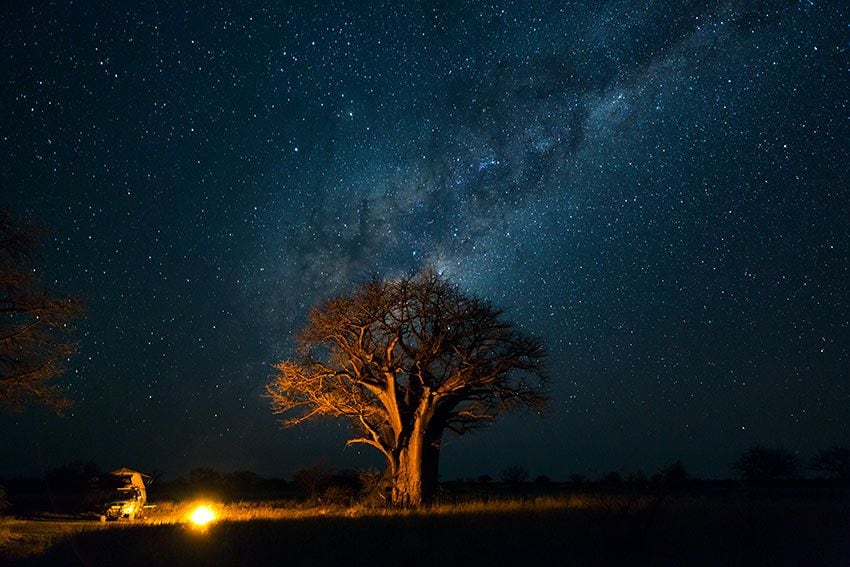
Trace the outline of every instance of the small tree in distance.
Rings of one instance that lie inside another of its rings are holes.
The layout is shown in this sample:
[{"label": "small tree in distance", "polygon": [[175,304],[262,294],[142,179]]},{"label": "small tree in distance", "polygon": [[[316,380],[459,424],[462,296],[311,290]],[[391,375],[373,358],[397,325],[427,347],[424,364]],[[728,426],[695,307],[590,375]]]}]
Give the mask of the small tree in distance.
[{"label": "small tree in distance", "polygon": [[267,386],[267,396],[285,426],[292,426],[323,415],[348,419],[357,434],[347,442],[373,446],[384,455],[392,485],[392,504],[403,506],[427,505],[435,495],[441,442],[446,430],[460,435],[487,424],[502,413],[524,407],[541,412],[548,400],[542,362],[545,353],[540,341],[523,335],[502,319],[502,312],[487,302],[463,293],[430,268],[414,275],[365,283],[349,294],[326,301],[312,310],[298,340],[298,358],[278,364],[275,379]]},{"label": "small tree in distance", "polygon": [[504,484],[516,487],[527,482],[529,476],[526,469],[519,465],[510,465],[499,472],[499,480]]},{"label": "small tree in distance", "polygon": [[830,447],[832,448],[822,450],[816,455],[811,460],[808,468],[829,478],[836,479],[850,480],[850,447]]},{"label": "small tree in distance", "polygon": [[311,499],[315,499],[331,484],[333,477],[333,470],[322,462],[313,466],[297,470],[293,474],[293,482]]},{"label": "small tree in distance", "polygon": [[663,468],[660,472],[660,480],[666,484],[676,486],[680,486],[686,483],[689,479],[689,474],[681,461],[677,460]]},{"label": "small tree in distance", "polygon": [[745,481],[759,481],[795,478],[798,474],[800,469],[800,461],[796,456],[783,449],[766,448],[758,445],[752,447],[746,452],[731,467],[740,474]]},{"label": "small tree in distance", "polygon": [[45,289],[32,265],[35,254],[40,242],[39,232],[34,226],[15,223],[8,212],[0,210],[0,404],[12,409],[17,409],[30,402],[38,403],[59,412],[70,404],[54,380],[64,373],[66,361],[77,351],[77,345],[69,339],[73,330],[72,321],[82,314],[81,303],[73,297],[53,295]]}]

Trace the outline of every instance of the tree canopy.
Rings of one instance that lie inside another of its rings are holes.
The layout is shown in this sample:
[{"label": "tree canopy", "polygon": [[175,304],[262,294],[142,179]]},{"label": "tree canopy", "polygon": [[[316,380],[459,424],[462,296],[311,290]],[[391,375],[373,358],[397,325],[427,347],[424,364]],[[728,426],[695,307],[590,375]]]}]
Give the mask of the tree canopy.
[{"label": "tree canopy", "polygon": [[542,411],[548,400],[543,362],[545,352],[541,342],[516,330],[490,302],[465,294],[430,268],[413,275],[367,282],[349,294],[330,299],[310,311],[308,322],[298,337],[298,357],[276,364],[277,374],[266,390],[274,411],[281,416],[282,424],[292,426],[322,415],[349,419],[357,434],[347,442],[372,445],[386,457],[393,488],[392,502],[403,505],[417,505],[429,502],[435,489],[441,440],[446,429],[459,435],[487,424],[504,412],[524,408]]},{"label": "tree canopy", "polygon": [[822,450],[816,455],[811,460],[808,468],[829,478],[837,479],[850,480],[850,447],[845,447],[836,446]]},{"label": "tree canopy", "polygon": [[749,448],[731,467],[740,474],[745,481],[760,481],[795,478],[799,474],[800,462],[796,456],[786,450],[779,448],[768,448],[758,445]]},{"label": "tree canopy", "polygon": [[17,224],[8,212],[0,210],[0,404],[15,410],[30,402],[42,404],[58,412],[70,404],[55,379],[64,373],[67,360],[77,351],[77,344],[69,339],[74,329],[71,322],[82,314],[81,302],[71,296],[55,295],[46,289],[33,266],[34,257],[40,243],[39,232],[33,225]]}]

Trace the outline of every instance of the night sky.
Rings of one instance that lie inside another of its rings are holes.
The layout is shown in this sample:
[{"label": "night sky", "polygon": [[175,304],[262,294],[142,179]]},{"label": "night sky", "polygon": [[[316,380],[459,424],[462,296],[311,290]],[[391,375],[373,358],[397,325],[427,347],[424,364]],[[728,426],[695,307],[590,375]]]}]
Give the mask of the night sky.
[{"label": "night sky", "polygon": [[848,6],[843,2],[809,1],[620,2],[142,2],[128,9],[111,2],[5,3],[0,16],[0,204],[49,228],[40,271],[51,287],[86,298],[89,313],[79,324],[80,349],[63,381],[77,405],[62,419],[38,408],[0,416],[0,475],[34,474],[75,459],[181,476],[197,466],[281,476],[322,461],[339,469],[383,464],[370,448],[345,448],[346,427],[332,421],[282,431],[261,394],[276,362],[292,355],[292,338],[312,304],[372,275],[396,275],[430,263],[463,289],[494,301],[522,330],[545,338],[553,383],[551,411],[542,419],[522,414],[463,438],[449,437],[442,454],[442,479],[493,475],[513,464],[552,478],[643,470],[649,475],[678,458],[694,476],[728,477],[733,460],[754,443],[787,448],[805,459],[826,446],[850,444],[850,80]]}]

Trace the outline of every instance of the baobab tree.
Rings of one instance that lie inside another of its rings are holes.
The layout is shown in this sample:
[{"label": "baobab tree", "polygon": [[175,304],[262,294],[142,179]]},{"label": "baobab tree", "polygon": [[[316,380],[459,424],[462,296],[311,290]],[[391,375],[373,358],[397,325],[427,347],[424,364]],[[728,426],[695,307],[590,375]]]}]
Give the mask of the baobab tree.
[{"label": "baobab tree", "polygon": [[0,405],[15,409],[32,402],[44,405],[58,412],[70,404],[54,380],[64,372],[66,362],[77,350],[77,345],[69,339],[73,330],[72,321],[82,314],[81,303],[73,297],[53,294],[45,288],[33,267],[34,257],[40,242],[38,229],[32,225],[17,223],[7,211],[0,211]]},{"label": "baobab tree", "polygon": [[349,294],[331,299],[311,310],[307,324],[298,337],[297,358],[276,364],[276,377],[267,387],[267,395],[285,427],[325,415],[349,420],[355,433],[347,444],[367,444],[383,453],[392,485],[392,503],[399,506],[417,506],[431,502],[436,489],[441,442],[446,431],[460,435],[487,424],[504,412],[524,408],[542,412],[548,400],[543,362],[545,351],[539,339],[524,335],[503,319],[502,312],[487,301],[465,294],[430,268],[413,275],[364,283]]}]

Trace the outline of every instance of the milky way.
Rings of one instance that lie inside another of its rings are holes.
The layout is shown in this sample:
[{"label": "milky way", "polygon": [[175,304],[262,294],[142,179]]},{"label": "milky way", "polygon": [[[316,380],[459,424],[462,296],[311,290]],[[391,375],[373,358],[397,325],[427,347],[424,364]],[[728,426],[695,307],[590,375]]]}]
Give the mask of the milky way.
[{"label": "milky way", "polygon": [[815,449],[850,442],[842,430],[850,400],[848,98],[846,8],[821,2],[583,3],[395,3],[382,7],[332,2],[323,7],[212,3],[116,10],[85,3],[66,7],[4,8],[2,102],[2,203],[50,228],[43,273],[56,287],[87,297],[90,315],[80,325],[81,350],[65,382],[77,404],[72,414],[59,420],[35,410],[1,419],[9,441],[0,451],[0,474],[33,473],[77,458],[179,474],[198,466],[284,475],[323,459],[340,468],[380,463],[375,456],[344,448],[344,426],[330,423],[281,432],[260,395],[272,363],[292,353],[292,337],[313,303],[374,275],[393,275],[431,263],[464,289],[495,301],[523,329],[546,339],[554,399],[548,416],[509,418],[470,438],[450,439],[443,454],[443,478],[492,474],[512,463],[555,478],[612,471],[650,473],[678,458],[694,473],[722,478],[737,455],[754,443],[785,447],[807,459]]}]

